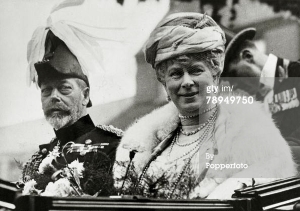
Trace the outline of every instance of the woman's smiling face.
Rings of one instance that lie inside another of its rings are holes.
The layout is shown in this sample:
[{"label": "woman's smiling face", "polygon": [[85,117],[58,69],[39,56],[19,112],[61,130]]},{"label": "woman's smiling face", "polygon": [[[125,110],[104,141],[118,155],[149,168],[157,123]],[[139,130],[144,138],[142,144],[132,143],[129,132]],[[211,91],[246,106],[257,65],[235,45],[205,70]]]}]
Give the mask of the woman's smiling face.
[{"label": "woman's smiling face", "polygon": [[181,56],[175,59],[167,61],[165,76],[165,88],[168,94],[182,115],[194,115],[198,113],[200,109],[202,110],[207,108],[207,103],[206,96],[211,95],[207,93],[207,86],[216,85],[214,79],[207,63],[191,56],[192,57]]}]

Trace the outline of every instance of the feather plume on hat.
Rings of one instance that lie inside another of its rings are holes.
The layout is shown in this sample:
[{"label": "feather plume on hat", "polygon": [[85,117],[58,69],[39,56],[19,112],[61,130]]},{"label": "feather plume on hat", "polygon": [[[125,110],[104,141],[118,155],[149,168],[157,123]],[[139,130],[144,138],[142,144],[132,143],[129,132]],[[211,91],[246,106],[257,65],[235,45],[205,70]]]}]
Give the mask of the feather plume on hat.
[{"label": "feather plume on hat", "polygon": [[43,61],[45,54],[45,44],[47,35],[50,30],[56,37],[57,37],[65,43],[71,53],[75,55],[81,67],[82,71],[84,75],[88,76],[90,72],[103,69],[102,66],[102,58],[100,46],[98,47],[100,48],[94,47],[98,44],[93,39],[81,31],[72,26],[71,26],[64,22],[60,21],[47,27],[41,27],[37,28],[33,34],[32,39],[29,41],[27,49],[27,55],[29,74],[29,84],[32,82],[37,83],[38,81],[36,70],[34,65],[35,63]]},{"label": "feather plume on hat", "polygon": [[94,37],[93,34],[76,27],[76,24],[66,18],[67,19],[59,19],[53,22],[52,18],[56,19],[55,13],[65,8],[75,6],[79,6],[83,4],[86,0],[66,0],[53,7],[49,16],[47,20],[47,25],[42,27],[38,27],[34,32],[31,39],[28,44],[27,49],[28,70],[29,74],[28,78],[29,86],[31,82],[38,83],[38,76],[36,72],[35,63],[42,62],[45,58],[46,39],[49,32],[50,31],[67,46],[67,49],[75,56],[79,63],[83,74],[88,77],[90,72],[99,71],[103,70],[103,60],[102,51],[101,47],[97,41],[97,37]]}]

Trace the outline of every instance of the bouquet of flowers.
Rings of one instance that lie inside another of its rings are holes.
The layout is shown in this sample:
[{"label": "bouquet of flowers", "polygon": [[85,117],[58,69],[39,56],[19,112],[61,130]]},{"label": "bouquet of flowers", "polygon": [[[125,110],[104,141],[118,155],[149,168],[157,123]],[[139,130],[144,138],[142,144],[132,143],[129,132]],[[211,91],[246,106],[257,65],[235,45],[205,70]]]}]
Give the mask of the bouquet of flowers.
[{"label": "bouquet of flowers", "polygon": [[[97,146],[80,144],[76,144],[72,142],[65,145],[60,152],[58,146],[54,147],[53,151],[49,153],[46,157],[37,162],[29,161],[25,166],[23,172],[23,181],[20,183],[23,187],[23,195],[59,196],[61,197],[74,196],[105,196],[115,194],[111,169],[111,161],[107,155],[97,149]],[[75,152],[80,154],[80,160],[76,159],[71,162],[68,162],[68,154],[74,154]],[[39,158],[41,157],[37,156],[35,157]]]},{"label": "bouquet of flowers", "polygon": [[147,170],[142,176],[138,174],[135,168],[134,164],[131,164],[127,161],[120,162],[116,162],[115,169],[115,177],[116,182],[117,190],[120,195],[140,195],[145,197],[154,198],[166,198],[179,199],[177,198],[186,199],[192,197],[195,188],[199,182],[196,178],[190,175],[195,175],[192,171],[189,166],[184,171],[176,164],[171,165],[171,163],[169,168],[164,167],[161,162],[157,159],[157,162],[152,162],[151,166]]}]

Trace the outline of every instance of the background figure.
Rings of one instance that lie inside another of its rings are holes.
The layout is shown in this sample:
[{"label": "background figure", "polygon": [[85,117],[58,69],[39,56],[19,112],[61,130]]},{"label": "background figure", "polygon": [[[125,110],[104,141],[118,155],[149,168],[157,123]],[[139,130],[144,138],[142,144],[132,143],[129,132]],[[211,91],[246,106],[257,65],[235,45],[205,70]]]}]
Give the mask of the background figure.
[{"label": "background figure", "polygon": [[253,41],[256,31],[254,28],[248,28],[238,33],[231,41],[228,45],[225,55],[225,62],[224,71],[221,77],[224,77],[224,80],[228,80],[233,85],[235,90],[240,89],[251,95],[255,95],[257,99],[263,101],[266,105],[267,109],[272,113],[272,116],[281,133],[288,143],[292,148],[294,156],[298,164],[300,164],[300,109],[299,105],[300,93],[300,62],[289,61],[289,60],[280,58],[272,54],[268,55],[258,50]]},{"label": "background figure", "polygon": [[[112,179],[107,180],[103,177],[111,177],[111,168],[115,158],[115,151],[123,132],[110,126],[100,125],[96,127],[87,112],[87,108],[92,106],[89,94],[90,89],[88,77],[83,73],[83,67],[75,56],[71,51],[74,45],[67,46],[53,31],[57,30],[56,25],[52,28],[47,30],[43,29],[46,37],[40,36],[37,30],[29,45],[29,59],[40,52],[45,52],[42,61],[30,61],[34,63],[33,71],[37,70],[32,80],[37,83],[41,90],[41,98],[43,111],[46,119],[54,129],[56,136],[50,143],[39,146],[39,151],[34,154],[31,159],[26,163],[22,173],[22,183],[26,183],[22,194],[40,194],[50,196],[63,196],[76,195],[75,187],[72,190],[73,185],[64,176],[64,171],[60,171],[67,165],[73,163],[75,169],[79,168],[78,173],[81,182],[79,183],[75,180],[79,186],[77,194],[81,195],[82,193],[93,195],[97,193],[101,195],[107,195],[111,194],[112,186]],[[35,42],[39,42],[45,40],[40,49],[35,47]],[[96,171],[100,170],[106,172],[99,175],[94,175],[90,170]],[[101,182],[103,179],[106,183],[100,182],[98,177],[102,175]],[[88,150],[94,146],[96,150]],[[93,163],[96,159],[98,163]],[[70,38],[65,35],[66,39]]]},{"label": "background figure", "polygon": [[[175,13],[164,19],[151,34],[145,49],[145,56],[148,63],[155,69],[157,77],[164,87],[168,95],[169,103],[140,119],[126,131],[117,150],[115,167],[114,171],[115,185],[122,194],[141,194],[148,197],[181,199],[190,198],[217,198],[221,199],[230,198],[235,189],[248,185],[252,185],[252,177],[258,184],[277,178],[284,178],[295,174],[295,169],[289,147],[284,140],[270,118],[257,103],[245,105],[244,104],[220,105],[207,100],[207,97],[216,97],[218,93],[207,91],[209,87],[217,86],[223,69],[225,37],[224,33],[214,20],[208,16],[197,13]],[[213,167],[221,165],[227,166],[222,169]],[[236,163],[239,167],[233,167]]]}]

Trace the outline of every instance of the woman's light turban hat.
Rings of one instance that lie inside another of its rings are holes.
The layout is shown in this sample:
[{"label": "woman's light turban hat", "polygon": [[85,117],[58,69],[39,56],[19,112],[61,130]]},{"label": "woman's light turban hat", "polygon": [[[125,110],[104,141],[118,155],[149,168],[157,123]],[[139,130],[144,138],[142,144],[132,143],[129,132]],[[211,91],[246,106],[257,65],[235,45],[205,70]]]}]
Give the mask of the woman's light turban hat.
[{"label": "woman's light turban hat", "polygon": [[205,14],[195,13],[176,13],[169,16],[159,23],[155,30],[151,34],[147,42],[144,50],[145,52],[146,61],[151,64],[154,69],[156,66],[163,61],[185,54],[194,53],[199,53],[211,50],[215,50],[217,49],[224,52],[225,41],[225,35],[223,31],[213,19]]}]

